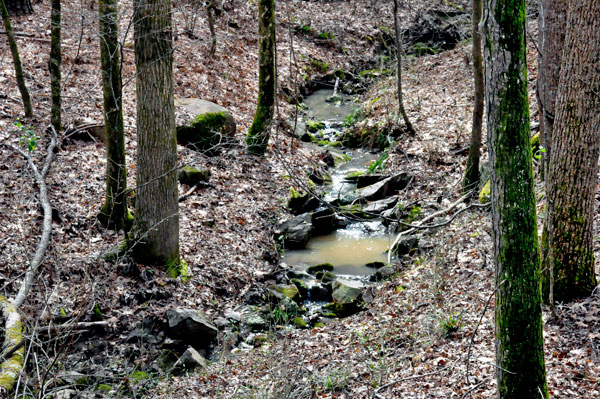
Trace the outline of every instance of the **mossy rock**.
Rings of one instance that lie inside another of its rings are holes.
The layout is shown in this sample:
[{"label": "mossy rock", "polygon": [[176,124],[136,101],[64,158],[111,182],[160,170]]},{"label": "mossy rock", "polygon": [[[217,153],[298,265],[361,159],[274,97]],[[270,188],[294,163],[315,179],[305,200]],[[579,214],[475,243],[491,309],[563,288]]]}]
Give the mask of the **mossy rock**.
[{"label": "mossy rock", "polygon": [[293,325],[298,328],[302,328],[303,329],[308,327],[308,323],[301,317],[295,317],[293,321]]},{"label": "mossy rock", "polygon": [[104,384],[98,384],[96,388],[97,393],[98,392],[102,392],[107,393],[113,390],[113,389],[110,385]]},{"label": "mossy rock", "polygon": [[323,283],[327,283],[335,281],[336,277],[337,276],[333,273],[329,271],[323,271],[321,276],[319,278]]},{"label": "mossy rock", "polygon": [[178,175],[178,179],[181,184],[185,184],[191,186],[193,186],[202,182],[208,182],[211,174],[210,170],[206,169],[205,170],[199,169],[189,166],[184,166],[180,171]]},{"label": "mossy rock", "polygon": [[309,291],[307,284],[303,281],[297,278],[294,278],[290,280],[297,288],[302,298],[305,299],[308,297],[308,289]]},{"label": "mossy rock", "polygon": [[491,182],[489,179],[482,188],[479,194],[479,199],[480,203],[485,204],[490,202],[491,192]]},{"label": "mossy rock", "polygon": [[307,272],[314,275],[315,274],[320,271],[324,272],[325,271],[333,271],[334,267],[331,263],[324,263],[320,264],[307,267]]},{"label": "mossy rock", "polygon": [[321,121],[311,120],[307,120],[306,125],[307,131],[313,133],[317,132],[325,127],[325,124]]},{"label": "mossy rock", "polygon": [[280,284],[273,286],[270,290],[275,296],[281,298],[281,299],[286,298],[290,299],[295,302],[299,302],[302,298],[299,290],[297,286],[293,284],[285,285]]},{"label": "mossy rock", "polygon": [[228,144],[233,141],[233,137],[236,131],[236,123],[230,112],[225,108],[209,101],[193,98],[181,98],[176,100],[175,105],[182,108],[194,117],[192,120],[177,127],[177,139],[178,143],[192,149],[204,152],[208,155],[212,155],[216,154],[221,146]]}]

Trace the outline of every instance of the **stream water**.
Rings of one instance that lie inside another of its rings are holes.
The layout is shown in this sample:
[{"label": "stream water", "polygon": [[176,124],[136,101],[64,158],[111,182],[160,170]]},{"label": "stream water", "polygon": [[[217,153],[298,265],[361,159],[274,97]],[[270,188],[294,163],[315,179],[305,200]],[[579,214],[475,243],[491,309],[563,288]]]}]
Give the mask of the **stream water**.
[{"label": "stream water", "polygon": [[[322,263],[330,263],[335,266],[334,272],[338,275],[353,276],[365,276],[373,273],[374,269],[364,265],[371,262],[387,262],[387,256],[385,252],[393,240],[379,220],[364,222],[356,222],[348,221],[346,228],[338,229],[330,234],[312,238],[305,249],[285,251],[284,259],[287,264],[295,267],[300,270],[304,270],[309,266]],[[319,120],[324,122],[323,136],[330,141],[340,140],[343,130],[343,123],[346,117],[352,112],[354,104],[342,95],[342,101],[337,103],[326,101],[332,94],[332,90],[324,89],[318,91],[306,98],[304,102],[307,107],[307,118]],[[324,199],[330,201],[342,196],[356,188],[355,184],[347,182],[345,178],[350,172],[366,170],[370,162],[378,159],[378,155],[359,150],[344,150],[330,149],[330,151],[342,153],[350,158],[347,162],[341,164],[330,171],[332,182]]]}]

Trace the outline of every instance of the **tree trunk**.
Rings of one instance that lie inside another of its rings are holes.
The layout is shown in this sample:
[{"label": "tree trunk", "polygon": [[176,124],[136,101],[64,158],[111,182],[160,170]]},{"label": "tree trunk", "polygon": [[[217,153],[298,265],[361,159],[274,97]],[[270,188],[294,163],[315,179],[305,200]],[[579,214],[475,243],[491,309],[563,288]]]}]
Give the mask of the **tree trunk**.
[{"label": "tree trunk", "polygon": [[403,51],[398,16],[398,0],[394,0],[394,6],[393,10],[394,16],[394,21],[395,35],[397,54],[397,94],[399,105],[399,112],[404,121],[406,127],[406,131],[411,135],[415,135],[415,131],[408,117],[403,103],[402,82],[402,55]]},{"label": "tree trunk", "polygon": [[99,34],[103,91],[105,131],[107,159],[106,176],[106,197],[104,205],[99,215],[99,220],[104,226],[118,230],[127,228],[130,221],[127,203],[126,182],[126,166],[122,101],[122,86],[120,52],[118,37],[118,17],[116,0],[99,0]]},{"label": "tree trunk", "polygon": [[[542,173],[546,183],[549,168],[548,161],[550,157],[552,146],[552,136],[555,114],[555,103],[559,77],[562,52],[564,44],[567,7],[567,0],[541,0],[539,10],[539,49],[541,53],[539,63],[539,71],[537,80],[540,116],[540,144],[544,149],[542,156]],[[549,188],[546,184],[546,193]]]},{"label": "tree trunk", "polygon": [[259,84],[257,108],[253,122],[249,130],[246,140],[249,153],[257,155],[262,155],[265,153],[269,139],[274,110],[276,91],[275,39],[275,0],[258,0],[259,38]]},{"label": "tree trunk", "polygon": [[27,117],[32,117],[33,113],[30,95],[25,83],[22,66],[15,37],[13,31],[6,5],[4,0],[0,0],[0,13],[2,17],[12,57],[15,70],[15,75],[20,93],[22,98],[26,118]]},{"label": "tree trunk", "polygon": [[180,265],[179,242],[178,188],[176,171],[177,151],[175,124],[173,85],[173,62],[171,4],[170,0],[134,0],[134,24],[137,79],[136,78],[138,151],[137,158],[137,180],[133,234],[131,234],[134,259],[139,263],[165,265],[175,272]]},{"label": "tree trunk", "polygon": [[485,24],[485,75],[487,123],[489,156],[492,167],[491,184],[492,219],[496,284],[495,302],[496,356],[497,383],[500,399],[533,399],[548,398],[543,346],[539,256],[529,120],[525,36],[526,10],[525,0],[487,0],[484,18]]},{"label": "tree trunk", "polygon": [[61,127],[61,7],[60,0],[51,0],[51,43],[49,63],[51,94],[51,123],[56,131],[60,133]]},{"label": "tree trunk", "polygon": [[31,0],[6,0],[6,7],[8,11],[11,15],[16,15],[18,16],[23,15],[30,14],[34,11],[32,7]]},{"label": "tree trunk", "polygon": [[560,67],[560,74],[555,106],[556,111],[551,141],[553,145],[549,166],[546,218],[543,236],[543,293],[548,302],[565,301],[590,295],[597,284],[595,273],[593,229],[594,201],[596,190],[600,132],[600,98],[598,92],[600,84],[600,10],[596,0],[575,0],[569,7],[564,45]]},{"label": "tree trunk", "polygon": [[207,18],[210,32],[211,36],[211,46],[209,51],[209,55],[212,56],[215,54],[216,48],[216,34],[214,24],[214,0],[209,0],[209,1],[206,7]]},{"label": "tree trunk", "polygon": [[472,51],[474,82],[474,104],[472,120],[472,128],[470,145],[465,174],[463,181],[463,192],[473,192],[478,188],[480,179],[479,168],[482,129],[484,106],[484,89],[483,62],[481,36],[479,29],[479,23],[481,19],[482,11],[482,0],[472,0],[472,5],[473,9],[472,16]]}]

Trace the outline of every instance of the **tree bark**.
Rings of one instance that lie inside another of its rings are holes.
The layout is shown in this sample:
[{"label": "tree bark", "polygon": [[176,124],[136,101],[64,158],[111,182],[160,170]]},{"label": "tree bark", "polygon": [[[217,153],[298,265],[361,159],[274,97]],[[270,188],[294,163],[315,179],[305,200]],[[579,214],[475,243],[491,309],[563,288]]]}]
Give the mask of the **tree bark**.
[{"label": "tree bark", "polygon": [[209,0],[209,1],[206,7],[207,18],[210,32],[211,36],[211,44],[209,52],[209,55],[212,56],[215,54],[216,48],[216,35],[214,23],[214,0]]},{"label": "tree bark", "polygon": [[51,43],[49,63],[51,94],[51,123],[56,132],[60,132],[61,128],[61,7],[60,0],[51,0]]},{"label": "tree bark", "polygon": [[491,184],[492,218],[496,285],[495,304],[496,353],[497,385],[500,399],[531,399],[548,398],[543,345],[539,257],[529,120],[525,39],[526,7],[525,0],[487,0],[484,12],[485,30],[485,76],[487,121],[489,156],[492,167]]},{"label": "tree bark", "polygon": [[177,149],[175,122],[173,86],[173,60],[171,6],[170,0],[134,0],[134,17],[135,49],[137,76],[136,82],[138,151],[137,160],[137,182],[133,231],[130,237],[134,258],[138,263],[166,265],[172,271],[180,265],[179,242],[178,190],[176,173]]},{"label": "tree bark", "polygon": [[[541,54],[539,60],[539,71],[537,80],[540,117],[540,143],[544,150],[542,154],[542,173],[546,183],[548,172],[548,161],[550,157],[552,146],[552,136],[555,114],[555,104],[559,78],[562,52],[564,44],[567,8],[567,0],[541,0],[539,10],[539,50]],[[546,184],[546,193],[549,188]]]},{"label": "tree bark", "polygon": [[543,261],[543,297],[550,303],[588,296],[597,284],[594,257],[593,222],[600,140],[600,97],[598,91],[600,87],[600,8],[595,0],[575,0],[569,7],[564,44],[560,66],[560,73],[555,105],[555,116],[551,140],[553,144],[549,165],[546,217],[542,241]]},{"label": "tree bark", "polygon": [[415,135],[415,131],[410,121],[407,114],[403,103],[402,80],[402,55],[403,51],[398,16],[398,0],[394,0],[394,6],[393,10],[394,16],[394,21],[395,35],[397,54],[397,94],[399,105],[399,112],[404,122],[406,127],[406,131],[411,135]]},{"label": "tree bark", "polygon": [[23,71],[16,40],[13,31],[5,1],[6,0],[0,0],[0,13],[2,17],[12,57],[15,70],[15,75],[20,93],[22,98],[26,118],[27,117],[33,117],[33,112],[29,92],[25,83]]},{"label": "tree bark", "polygon": [[247,136],[246,140],[249,153],[257,155],[263,155],[266,151],[270,133],[274,110],[276,91],[275,39],[275,0],[258,0],[259,38],[259,82],[258,101],[254,119]]},{"label": "tree bark", "polygon": [[118,39],[118,13],[116,0],[99,0],[99,33],[103,91],[105,131],[107,159],[106,174],[106,197],[104,205],[99,215],[100,222],[105,226],[116,230],[125,229],[129,227],[131,217],[128,211],[126,185],[126,166],[122,101],[122,85],[120,51]]},{"label": "tree bark", "polygon": [[16,15],[18,16],[23,15],[30,14],[34,11],[32,7],[31,0],[6,0],[6,7],[8,11],[11,15]]},{"label": "tree bark", "polygon": [[482,0],[472,0],[472,41],[472,54],[474,81],[474,105],[472,119],[472,128],[470,145],[465,174],[463,181],[463,192],[473,192],[478,188],[480,179],[479,168],[482,129],[484,106],[484,89],[483,60],[481,38],[481,34],[479,30],[479,24],[482,14]]}]

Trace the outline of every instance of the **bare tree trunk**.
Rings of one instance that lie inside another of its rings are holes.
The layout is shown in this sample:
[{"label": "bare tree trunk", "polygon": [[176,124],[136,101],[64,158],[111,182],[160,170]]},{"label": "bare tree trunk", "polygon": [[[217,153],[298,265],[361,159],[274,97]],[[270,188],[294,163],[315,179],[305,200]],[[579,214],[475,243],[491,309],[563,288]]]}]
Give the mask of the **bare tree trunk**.
[{"label": "bare tree trunk", "polygon": [[49,65],[51,93],[51,123],[56,131],[60,133],[61,127],[61,25],[61,7],[60,0],[51,0],[51,43]]},{"label": "bare tree trunk", "polygon": [[133,250],[133,257],[140,263],[165,265],[171,275],[178,274],[182,263],[179,251],[178,187],[176,171],[177,151],[175,124],[173,85],[173,60],[171,6],[170,0],[134,0],[135,49],[137,76],[136,82],[138,147],[137,166],[137,181],[134,222],[130,245]]},{"label": "bare tree trunk", "polygon": [[472,0],[473,13],[472,14],[472,49],[474,84],[474,104],[472,120],[472,128],[470,145],[465,174],[463,181],[463,192],[473,192],[478,188],[480,179],[479,168],[482,129],[484,106],[484,87],[483,64],[481,37],[479,29],[479,23],[481,19],[482,11],[482,0]]},{"label": "bare tree trunk", "polygon": [[543,283],[544,298],[550,303],[588,296],[597,285],[594,256],[593,222],[600,144],[600,97],[598,91],[600,84],[600,10],[595,0],[574,0],[569,6],[559,80],[556,91],[555,112],[551,141],[553,145],[546,182],[548,188],[546,214],[542,243],[544,276]]},{"label": "bare tree trunk", "polygon": [[398,17],[398,0],[394,0],[394,20],[395,36],[397,52],[397,93],[399,105],[399,112],[403,119],[406,127],[407,132],[411,135],[415,135],[415,131],[408,117],[403,103],[402,82],[402,57],[403,49]]},{"label": "bare tree trunk", "polygon": [[491,183],[491,199],[496,288],[495,297],[496,365],[498,393],[499,399],[548,399],[544,356],[540,280],[540,264],[530,135],[525,34],[526,12],[525,0],[487,0],[484,12],[485,30],[485,83],[489,158],[492,166]]},{"label": "bare tree trunk", "polygon": [[[548,163],[552,148],[552,136],[555,114],[555,105],[559,79],[561,58],[564,44],[567,8],[567,0],[541,0],[539,10],[539,49],[541,53],[539,60],[539,70],[537,79],[540,116],[540,144],[544,149],[542,156],[542,173],[547,183]],[[546,184],[546,193],[549,188]]]},{"label": "bare tree trunk", "polygon": [[254,119],[247,136],[246,140],[249,153],[257,155],[263,155],[266,151],[270,133],[274,110],[276,91],[275,39],[275,0],[258,0],[259,38],[259,86],[258,101]]},{"label": "bare tree trunk", "polygon": [[6,32],[15,70],[15,75],[17,83],[22,99],[26,117],[32,117],[33,113],[30,95],[25,83],[22,66],[15,37],[13,31],[6,5],[4,0],[0,0],[0,12]]},{"label": "bare tree trunk", "polygon": [[122,99],[122,87],[120,49],[118,39],[118,13],[116,0],[99,0],[99,33],[103,91],[105,131],[107,159],[106,176],[106,199],[98,218],[104,226],[117,230],[129,228],[131,215],[130,217],[127,204],[126,181],[126,167]]},{"label": "bare tree trunk", "polygon": [[209,52],[210,57],[215,54],[216,48],[216,34],[214,24],[214,0],[209,0],[206,9],[207,16],[211,38],[211,46]]}]

